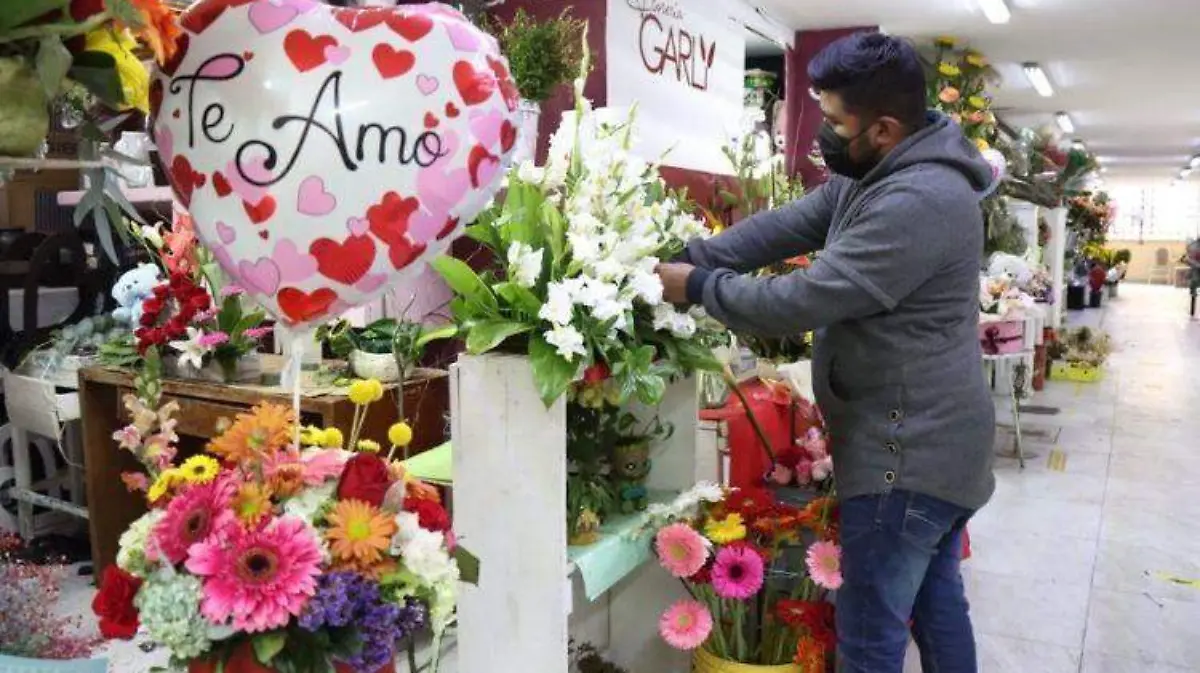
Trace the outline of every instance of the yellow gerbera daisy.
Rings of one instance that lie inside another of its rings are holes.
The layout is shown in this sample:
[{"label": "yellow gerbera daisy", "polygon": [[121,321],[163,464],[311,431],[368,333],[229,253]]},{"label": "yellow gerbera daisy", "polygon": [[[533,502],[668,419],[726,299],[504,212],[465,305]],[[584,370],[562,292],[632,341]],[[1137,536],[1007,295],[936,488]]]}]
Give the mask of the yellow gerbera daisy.
[{"label": "yellow gerbera daisy", "polygon": [[947,49],[954,48],[957,42],[956,38],[949,36],[939,36],[934,41],[935,45],[938,47]]},{"label": "yellow gerbera daisy", "polygon": [[380,452],[381,448],[380,444],[376,441],[368,439],[362,439],[357,442],[356,449],[357,451],[367,453],[376,453]]},{"label": "yellow gerbera daisy", "polygon": [[987,99],[981,96],[972,96],[968,98],[968,104],[977,109],[981,110],[985,109],[988,105]]},{"label": "yellow gerbera daisy", "polygon": [[388,431],[388,437],[389,441],[393,446],[400,447],[404,447],[410,444],[413,438],[413,430],[406,422],[399,422],[391,426]]},{"label": "yellow gerbera daisy", "polygon": [[938,66],[938,70],[941,75],[945,77],[956,77],[961,75],[961,69],[956,65],[946,62],[941,62]]},{"label": "yellow gerbera daisy", "polygon": [[220,473],[220,465],[218,461],[210,456],[204,455],[197,455],[189,458],[178,468],[181,478],[190,484],[203,484],[211,482]]},{"label": "yellow gerbera daisy", "polygon": [[394,518],[369,504],[358,500],[339,501],[325,518],[329,526],[326,535],[332,555],[341,567],[368,570],[385,560],[385,555],[397,530]]},{"label": "yellow gerbera daisy", "polygon": [[351,401],[357,405],[364,405],[372,403],[382,398],[383,392],[382,384],[376,379],[367,379],[365,380],[357,380],[352,383],[349,388],[348,395]]},{"label": "yellow gerbera daisy", "polygon": [[177,469],[170,469],[161,473],[149,489],[147,493],[147,499],[152,505],[169,493],[181,479],[181,477]]},{"label": "yellow gerbera daisy", "polygon": [[300,434],[300,442],[303,446],[316,447],[323,446],[325,430],[316,426],[309,425],[302,427]]},{"label": "yellow gerbera daisy", "polygon": [[270,498],[271,490],[264,485],[254,482],[242,484],[232,503],[233,510],[240,520],[248,526],[254,526],[265,517],[271,513],[272,506]]},{"label": "yellow gerbera daisy", "polygon": [[982,152],[990,149],[990,144],[985,140],[980,138],[975,140],[975,143],[979,150]]},{"label": "yellow gerbera daisy", "polygon": [[747,533],[742,516],[736,513],[732,513],[721,519],[711,519],[706,523],[704,531],[706,536],[713,542],[717,544],[726,544],[744,539]]},{"label": "yellow gerbera daisy", "polygon": [[973,52],[966,54],[965,61],[972,66],[978,68],[986,67],[988,63],[987,59],[983,55]]}]

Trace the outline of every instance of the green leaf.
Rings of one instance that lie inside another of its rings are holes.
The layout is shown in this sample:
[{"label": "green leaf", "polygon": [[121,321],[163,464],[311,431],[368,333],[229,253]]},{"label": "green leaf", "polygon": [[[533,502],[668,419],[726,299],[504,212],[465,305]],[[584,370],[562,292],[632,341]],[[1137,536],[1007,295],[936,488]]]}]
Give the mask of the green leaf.
[{"label": "green leaf", "polygon": [[455,325],[450,325],[431,330],[422,331],[421,335],[417,340],[415,345],[419,348],[423,348],[433,341],[456,338],[459,332],[459,328]]},{"label": "green leaf", "polygon": [[68,73],[69,78],[79,83],[100,100],[111,107],[120,108],[126,103],[115,59],[111,54],[95,51],[84,51],[75,55],[73,63]]},{"label": "green leaf", "polygon": [[488,222],[479,222],[467,227],[464,231],[465,235],[469,238],[476,241],[493,250],[499,251],[502,246],[498,232],[492,223]]},{"label": "green leaf", "polygon": [[553,261],[556,265],[563,259],[566,249],[566,238],[567,222],[559,210],[553,203],[548,201],[542,206],[542,216],[547,226],[547,237]]},{"label": "green leaf", "polygon": [[49,12],[66,8],[71,0],[7,0],[0,4],[0,31],[20,26]]},{"label": "green leaf", "polygon": [[499,297],[522,313],[532,318],[536,318],[542,307],[543,303],[531,290],[511,282],[506,282],[495,285],[494,291]]},{"label": "green leaf", "polygon": [[252,643],[256,658],[260,664],[269,665],[272,661],[285,647],[287,640],[287,633],[284,631],[272,631],[258,635],[253,638]]},{"label": "green leaf", "polygon": [[674,346],[677,352],[677,362],[684,371],[712,371],[719,372],[722,368],[721,364],[714,354],[711,348],[693,340],[685,340],[681,339],[674,341]]},{"label": "green leaf", "polygon": [[478,557],[477,557],[461,545],[456,547],[453,555],[459,569],[460,577],[461,581],[474,586],[478,586],[481,568],[481,563]]},{"label": "green leaf", "polygon": [[556,348],[549,344],[542,335],[535,333],[530,340],[529,356],[535,383],[542,401],[548,408],[566,392],[577,371],[577,365],[568,361],[557,352]]},{"label": "green leaf", "polygon": [[454,292],[466,300],[469,308],[474,307],[485,309],[493,313],[498,309],[495,297],[480,276],[463,261],[447,256],[441,256],[433,261],[431,265],[443,278]]},{"label": "green leaf", "polygon": [[467,352],[477,355],[490,351],[512,336],[532,331],[535,326],[525,323],[501,320],[495,320],[475,323],[470,326],[466,341]]},{"label": "green leaf", "polygon": [[72,55],[58,36],[46,36],[40,41],[36,59],[35,66],[39,79],[48,98],[52,98],[57,95],[72,64]]}]

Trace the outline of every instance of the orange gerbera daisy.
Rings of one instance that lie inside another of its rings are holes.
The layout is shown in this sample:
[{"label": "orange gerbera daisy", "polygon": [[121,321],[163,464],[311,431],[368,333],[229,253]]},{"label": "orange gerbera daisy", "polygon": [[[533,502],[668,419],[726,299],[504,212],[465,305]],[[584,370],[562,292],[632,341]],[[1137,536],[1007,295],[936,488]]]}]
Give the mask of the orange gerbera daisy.
[{"label": "orange gerbera daisy", "polygon": [[222,434],[208,444],[207,450],[230,462],[239,463],[252,460],[260,460],[266,454],[272,453],[286,446],[292,438],[295,415],[290,407],[267,403],[258,404],[248,413],[239,414],[233,424]]},{"label": "orange gerbera daisy", "polygon": [[271,494],[270,488],[253,481],[240,486],[232,502],[232,507],[239,520],[249,527],[254,527],[265,517],[271,513],[272,506],[270,498]]},{"label": "orange gerbera daisy", "polygon": [[305,487],[304,476],[304,466],[300,464],[285,464],[278,466],[268,479],[268,485],[275,494],[282,498],[290,497],[300,492]]},{"label": "orange gerbera daisy", "polygon": [[369,573],[377,568],[382,562],[389,561],[385,555],[397,530],[394,517],[361,500],[347,500],[338,502],[326,517],[329,527],[326,534],[337,567]]},{"label": "orange gerbera daisy", "polygon": [[177,43],[182,33],[177,23],[174,13],[160,0],[128,0],[138,14],[138,25],[129,26],[138,38],[150,48],[159,64],[164,64],[174,56],[177,50]]},{"label": "orange gerbera daisy", "polygon": [[806,635],[798,641],[794,663],[799,666],[801,673],[823,673],[826,669],[825,652],[823,647],[816,639]]}]

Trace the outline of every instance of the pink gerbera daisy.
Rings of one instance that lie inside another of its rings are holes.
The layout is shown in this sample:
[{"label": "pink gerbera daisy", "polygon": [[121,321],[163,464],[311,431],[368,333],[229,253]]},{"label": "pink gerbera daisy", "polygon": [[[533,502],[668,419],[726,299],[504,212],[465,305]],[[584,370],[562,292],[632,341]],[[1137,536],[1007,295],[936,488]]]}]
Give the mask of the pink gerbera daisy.
[{"label": "pink gerbera daisy", "polygon": [[690,526],[680,523],[674,523],[663,528],[656,534],[655,547],[661,564],[672,576],[683,579],[692,576],[704,566],[708,557],[708,547],[703,537]]},{"label": "pink gerbera daisy", "polygon": [[819,586],[828,590],[837,590],[844,582],[840,567],[840,547],[835,543],[828,541],[819,541],[810,546],[806,555],[806,563],[811,579]]},{"label": "pink gerbera daisy", "polygon": [[282,517],[263,527],[251,531],[236,526],[229,535],[213,538],[194,547],[186,564],[187,570],[204,579],[201,613],[216,625],[230,624],[235,630],[253,633],[284,627],[293,616],[298,616],[315,591],[322,555],[317,539],[303,521],[294,517]]},{"label": "pink gerbera daisy", "polygon": [[713,626],[712,616],[705,605],[693,600],[683,600],[669,607],[659,619],[659,634],[672,647],[679,650],[693,650],[701,646],[710,634]]},{"label": "pink gerbera daisy", "polygon": [[712,573],[712,584],[717,595],[722,598],[743,600],[752,597],[760,590],[764,582],[764,563],[761,555],[748,546],[729,546],[723,548],[717,553]]},{"label": "pink gerbera daisy", "polygon": [[237,525],[235,516],[230,506],[237,488],[230,479],[217,479],[209,483],[196,485],[183,490],[171,500],[162,519],[154,529],[153,543],[148,550],[148,556],[153,559],[164,556],[174,565],[185,560],[191,546]]}]

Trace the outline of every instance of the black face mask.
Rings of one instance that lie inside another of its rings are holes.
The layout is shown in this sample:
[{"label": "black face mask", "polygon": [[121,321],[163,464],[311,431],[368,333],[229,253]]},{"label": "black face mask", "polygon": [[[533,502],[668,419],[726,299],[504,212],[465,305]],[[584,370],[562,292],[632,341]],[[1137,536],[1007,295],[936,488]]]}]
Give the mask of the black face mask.
[{"label": "black face mask", "polygon": [[870,124],[852,138],[846,138],[838,134],[830,123],[824,122],[819,131],[817,140],[826,166],[833,172],[859,181],[868,174],[880,161],[878,154],[866,160],[855,160],[851,155],[851,146],[870,129]]}]

